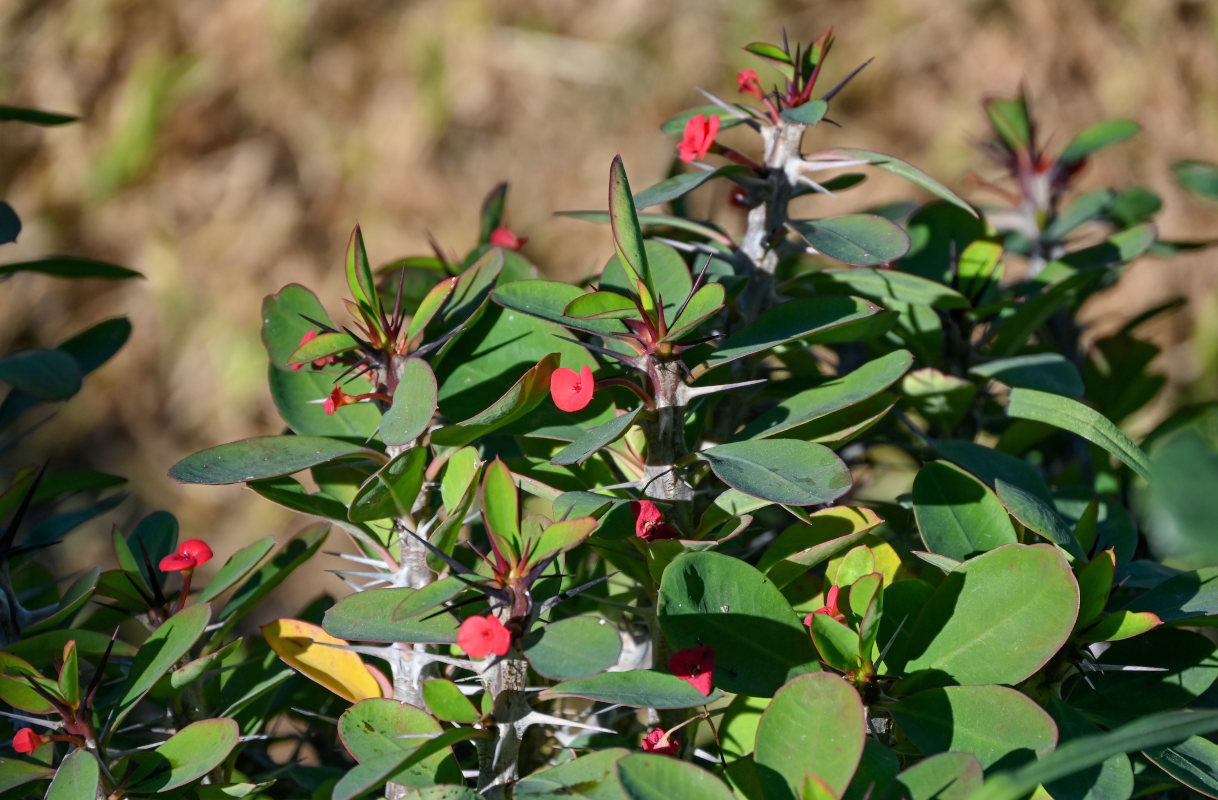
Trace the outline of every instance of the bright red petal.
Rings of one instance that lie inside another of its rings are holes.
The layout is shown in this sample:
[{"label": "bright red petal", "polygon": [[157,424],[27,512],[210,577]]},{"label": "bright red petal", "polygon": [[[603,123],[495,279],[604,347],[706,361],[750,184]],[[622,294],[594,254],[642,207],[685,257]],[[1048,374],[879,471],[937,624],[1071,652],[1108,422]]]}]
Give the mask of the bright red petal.
[{"label": "bright red petal", "polygon": [[166,556],[159,562],[159,567],[161,571],[172,572],[193,568],[196,564],[195,560],[190,557],[181,555],[180,553],[174,553]]},{"label": "bright red petal", "polygon": [[213,553],[209,546],[201,540],[197,539],[190,539],[182,543],[178,549],[178,553],[183,556],[191,558],[196,566],[205,563],[213,558]]},{"label": "bright red petal", "polygon": [[19,730],[13,740],[13,747],[18,753],[27,754],[32,754],[44,741],[42,737],[34,733],[31,728],[26,727]]},{"label": "bright red petal", "polygon": [[552,373],[550,387],[551,396],[556,406],[563,411],[572,412],[582,410],[592,399],[595,383],[591,369],[585,364],[578,373],[571,369],[562,367],[558,368]]},{"label": "bright red petal", "polygon": [[670,658],[669,665],[670,673],[686,681],[704,695],[709,696],[713,689],[714,652],[712,648],[704,646],[679,650]]},{"label": "bright red petal", "polygon": [[477,659],[485,658],[491,651],[488,640],[488,623],[486,617],[474,616],[463,621],[458,631],[457,644],[469,657]]}]

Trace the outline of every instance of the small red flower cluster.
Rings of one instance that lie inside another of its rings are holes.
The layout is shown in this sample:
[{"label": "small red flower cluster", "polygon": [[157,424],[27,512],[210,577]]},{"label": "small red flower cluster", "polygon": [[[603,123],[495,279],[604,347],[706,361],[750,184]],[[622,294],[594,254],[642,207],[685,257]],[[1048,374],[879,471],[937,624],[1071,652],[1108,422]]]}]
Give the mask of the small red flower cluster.
[{"label": "small red flower cluster", "polygon": [[506,655],[511,646],[511,634],[503,624],[493,615],[470,617],[463,621],[458,631],[457,644],[470,658],[481,659],[493,654],[500,656]]},{"label": "small red flower cluster", "polygon": [[668,733],[659,727],[650,731],[642,741],[642,747],[644,751],[666,755],[675,756],[679,752],[680,742],[674,738],[670,738]]},{"label": "small red flower cluster", "polygon": [[[311,362],[314,367],[320,368],[336,362],[337,360],[334,355],[328,355]],[[296,349],[304,346],[307,343],[318,337],[319,334],[317,330],[311,329],[303,335]],[[305,364],[291,364],[292,371],[299,371]]]},{"label": "small red flower cluster", "polygon": [[823,614],[831,617],[839,621],[844,620],[844,616],[839,608],[838,603],[839,587],[835,585],[828,590],[826,597],[826,605],[820,609],[816,609],[805,617],[804,624],[810,627],[813,623],[813,619],[816,614]]},{"label": "small red flower cluster", "polygon": [[736,77],[739,92],[749,94],[760,100],[764,97],[758,74],[752,69],[741,71]]},{"label": "small red flower cluster", "polygon": [[684,162],[690,162],[704,158],[708,153],[713,143],[721,123],[719,116],[712,114],[699,114],[690,118],[685,127],[682,141],[678,147],[679,158]]},{"label": "small red flower cluster", "polygon": [[213,556],[213,552],[205,542],[197,539],[189,539],[180,544],[177,551],[166,556],[159,563],[160,570],[168,572],[190,570],[210,560]]},{"label": "small red flower cluster", "polygon": [[28,726],[19,730],[14,737],[13,742],[13,747],[16,752],[23,754],[32,754],[45,743],[51,741],[49,737],[43,736],[36,733]]},{"label": "small red flower cluster", "polygon": [[555,369],[551,376],[550,387],[551,396],[556,406],[563,411],[572,412],[581,410],[589,404],[593,396],[595,381],[590,367],[584,365],[577,374],[573,369],[562,367]]},{"label": "small red flower cluster", "polygon": [[335,385],[330,395],[323,403],[323,408],[328,415],[333,415],[337,408],[357,402],[357,397],[344,393],[342,389]]},{"label": "small red flower cluster", "polygon": [[677,677],[686,681],[705,696],[709,696],[713,690],[713,673],[715,662],[714,650],[706,645],[677,651],[670,659],[668,666],[671,673]]},{"label": "small red flower cluster", "polygon": [[497,246],[513,250],[520,250],[528,240],[528,237],[519,237],[509,229],[504,227],[494,229],[489,238],[491,244]]},{"label": "small red flower cluster", "polygon": [[678,538],[678,532],[672,525],[662,520],[662,515],[655,503],[649,500],[633,501],[631,507],[635,522],[635,534],[639,538],[647,541]]}]

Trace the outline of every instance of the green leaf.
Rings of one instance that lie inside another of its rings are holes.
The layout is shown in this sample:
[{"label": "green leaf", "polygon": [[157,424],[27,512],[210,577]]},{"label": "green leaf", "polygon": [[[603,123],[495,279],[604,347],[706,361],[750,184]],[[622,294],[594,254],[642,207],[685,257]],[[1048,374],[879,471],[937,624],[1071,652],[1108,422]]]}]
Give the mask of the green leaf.
[{"label": "green leaf", "polygon": [[357,342],[351,335],[344,333],[320,333],[309,341],[302,344],[292,353],[287,362],[289,367],[298,368],[331,355],[342,353],[353,349],[357,346]]},{"label": "green leaf", "polygon": [[66,400],[76,394],[81,386],[82,374],[76,361],[69,354],[56,349],[38,348],[17,352],[0,358],[0,382],[7,383],[15,389],[42,401]]},{"label": "green leaf", "polygon": [[641,708],[670,709],[690,708],[710,704],[723,697],[722,692],[712,691],[710,696],[704,695],[686,681],[669,674],[648,669],[604,673],[586,678],[564,681],[541,692],[540,699],[547,700],[559,697],[579,697],[599,702],[612,703]]},{"label": "green leaf", "polygon": [[483,516],[488,534],[498,542],[500,547],[506,547],[512,552],[520,554],[521,539],[519,517],[519,496],[512,472],[500,459],[496,459],[485,469],[483,483]]},{"label": "green leaf", "polygon": [[415,447],[400,454],[369,478],[361,487],[350,505],[349,518],[355,522],[364,522],[395,517],[404,517],[410,514],[423,484],[428,451],[422,447]]},{"label": "green leaf", "polygon": [[551,463],[558,465],[581,464],[602,448],[621,438],[631,426],[644,407],[640,406],[636,409],[618,415],[604,424],[588,429],[560,451],[551,459]]},{"label": "green leaf", "polygon": [[998,478],[1015,485],[1048,503],[1053,503],[1053,497],[1044,481],[1033,467],[1023,460],[1004,452],[969,441],[948,439],[935,441],[934,446],[940,456],[960,466],[993,488]]},{"label": "green leaf", "polygon": [[694,329],[702,322],[717,313],[723,308],[725,297],[725,289],[720,283],[710,283],[702,286],[695,292],[677,318],[672,321],[668,332],[663,341],[675,342]]},{"label": "green leaf", "polygon": [[620,155],[614,158],[610,171],[609,204],[610,221],[617,255],[622,264],[641,285],[640,298],[644,311],[651,316],[656,313],[655,299],[650,295],[654,288],[635,206],[622,160]]},{"label": "green leaf", "polygon": [[707,645],[715,651],[714,685],[727,691],[755,696],[771,696],[784,682],[799,674],[818,671],[817,655],[806,629],[779,590],[761,572],[741,560],[713,552],[687,553],[674,560],[664,571],[656,609],[663,630],[676,649]]},{"label": "green leaf", "polygon": [[700,375],[711,369],[747,356],[770,350],[780,344],[826,332],[839,327],[871,317],[881,310],[871,302],[855,298],[840,296],[820,296],[813,298],[801,299],[788,302],[767,311],[743,330],[729,337],[693,372]]},{"label": "green leaf", "polygon": [[376,452],[368,448],[334,439],[312,436],[263,436],[221,445],[198,452],[181,460],[168,470],[170,477],[179,482],[210,485],[243,482],[287,475],[341,458],[354,455],[379,456]]},{"label": "green leaf", "polygon": [[21,631],[23,637],[32,635],[55,628],[64,623],[93,595],[96,590],[101,571],[99,567],[93,567],[80,576],[74,581],[51,611],[37,621],[29,624]]},{"label": "green leaf", "polygon": [[13,789],[35,781],[51,779],[55,777],[57,771],[36,762],[7,758],[0,758],[0,793],[6,793]]},{"label": "green leaf", "polygon": [[824,118],[828,110],[828,103],[822,99],[816,99],[792,108],[785,109],[779,114],[785,121],[811,126],[815,126]]},{"label": "green leaf", "polygon": [[1034,495],[998,478],[996,482],[997,495],[1006,509],[1027,528],[1063,549],[1073,561],[1086,562],[1086,554],[1075,537],[1071,528],[1050,504],[1045,503]]},{"label": "green leaf", "polygon": [[1077,434],[1110,452],[1146,480],[1150,480],[1150,463],[1144,452],[1139,448],[1109,420],[1094,410],[1076,401],[1056,395],[1030,389],[1016,388],[1011,391],[1007,414],[1014,418],[1028,419],[1052,425]]},{"label": "green leaf", "polygon": [[1068,564],[1058,548],[1050,545],[1004,545],[967,561],[947,576],[923,608],[911,632],[904,667],[892,662],[889,669],[904,672],[903,691],[950,682],[961,684],[1016,684],[1036,672],[1061,648],[1071,633],[1079,605],[1079,591]]},{"label": "green leaf", "polygon": [[1218,796],[1218,745],[1200,736],[1192,736],[1178,744],[1150,747],[1143,750],[1144,755],[1165,772],[1186,786],[1200,793],[1210,797]]},{"label": "green leaf", "polygon": [[1172,174],[1177,183],[1187,190],[1198,196],[1218,201],[1218,166],[1211,162],[1196,160],[1181,160],[1172,164],[1171,168]]},{"label": "green leaf", "polygon": [[628,800],[736,800],[735,796],[723,782],[712,774],[689,763],[663,755],[645,754],[632,754],[617,761],[617,777]]},{"label": "green leaf", "polygon": [[958,560],[964,560],[978,553],[1018,541],[1005,509],[993,492],[971,475],[947,462],[936,461],[923,465],[913,482],[913,504],[919,531],[928,550]]},{"label": "green leaf", "polygon": [[[321,436],[366,441],[374,435],[381,420],[381,413],[373,403],[359,402],[340,407],[331,415],[326,413],[322,403],[331,393],[337,376],[315,371],[294,372],[282,370],[270,365],[268,369],[268,381],[273,399],[281,417],[296,434],[308,436]],[[347,390],[359,392],[372,388],[365,382],[345,384]]]},{"label": "green leaf", "polygon": [[1056,780],[1100,763],[1113,755],[1181,742],[1194,735],[1201,735],[1218,729],[1218,710],[1185,710],[1146,716],[1114,730],[1069,741],[1037,761],[1015,770],[992,775],[982,788],[970,794],[967,800],[1018,800],[1042,784],[1049,784]]},{"label": "green leaf", "polygon": [[[1134,777],[1129,758],[1122,754],[1114,754],[1100,764],[1050,783],[1045,789],[1057,800],[1124,800],[1133,794]],[[1059,747],[1069,741],[1100,733],[1100,729],[1079,712],[1055,697],[1050,697],[1046,709],[1053,718],[1059,730]]]},{"label": "green leaf", "polygon": [[561,359],[560,353],[551,353],[525,372],[509,390],[492,405],[476,415],[454,425],[432,432],[431,441],[435,444],[447,447],[462,447],[491,432],[521,419],[538,407],[549,394],[550,379]]},{"label": "green leaf", "polygon": [[985,111],[993,127],[1003,142],[1013,151],[1028,150],[1032,144],[1032,128],[1029,118],[1025,97],[1021,94],[1018,98],[1003,98],[997,97],[987,98],[983,103]]},{"label": "green leaf", "polygon": [[203,634],[206,627],[211,620],[211,607],[205,603],[198,603],[187,607],[170,618],[156,629],[141,646],[127,673],[116,704],[116,711],[110,725],[110,730],[116,730],[124,718],[147,693],[182,657],[186,655]]},{"label": "green leaf", "polygon": [[262,303],[262,340],[273,366],[281,370],[288,369],[289,360],[299,347],[302,339],[310,331],[318,331],[317,325],[312,320],[336,329],[337,327],[313,292],[297,284],[288,284],[276,294],[267,296]]},{"label": "green leaf", "polygon": [[[368,782],[362,789],[356,790],[360,776],[347,783],[344,793],[335,786],[333,798],[356,796],[387,779],[406,786],[425,787],[440,782],[457,783],[461,781],[460,769],[446,740],[439,738],[442,733],[441,725],[425,712],[410,705],[387,699],[373,698],[356,703],[339,717],[338,731],[343,744],[362,765],[397,760],[398,765],[412,754],[423,756],[418,762],[404,767],[392,766],[382,778]],[[469,733],[458,730],[452,733],[464,733],[467,739]]]},{"label": "green leaf", "polygon": [[900,797],[909,800],[963,800],[968,793],[980,787],[985,779],[980,763],[973,754],[965,752],[938,753],[922,760],[895,776],[893,790],[900,793]]},{"label": "green leaf", "polygon": [[872,265],[892,262],[904,256],[910,249],[910,237],[900,226],[882,217],[869,214],[858,214],[839,217],[813,220],[792,220],[788,224],[806,243],[820,253],[835,260],[854,265]]},{"label": "green leaf", "polygon": [[892,300],[923,305],[941,309],[969,308],[969,300],[956,291],[935,281],[895,269],[879,269],[869,268],[841,269],[835,268],[818,271],[810,276],[812,285],[831,291],[839,288],[844,293],[854,294],[882,302]]},{"label": "green leaf", "polygon": [[616,764],[630,752],[622,748],[608,748],[601,750],[592,750],[572,761],[539,770],[519,780],[513,788],[513,797],[519,800],[526,798],[540,798],[569,797],[575,800],[620,800],[624,799],[623,789],[617,779]]},{"label": "green leaf", "polygon": [[605,671],[617,662],[621,649],[621,638],[616,628],[603,619],[589,616],[577,616],[554,622],[530,633],[520,642],[525,656],[538,674],[551,679],[575,679],[588,677]]},{"label": "green leaf", "polygon": [[694,172],[682,173],[666,179],[634,195],[633,201],[636,209],[640,211],[648,207],[671,201],[687,194],[712,179],[723,176],[748,174],[752,171],[742,165],[730,165],[711,170],[702,170]]},{"label": "green leaf", "polygon": [[425,680],[422,685],[423,698],[428,710],[440,720],[471,724],[477,722],[482,715],[456,684],[446,679]]},{"label": "green leaf", "polygon": [[823,662],[830,667],[843,673],[859,668],[860,635],[838,620],[825,614],[811,614],[811,636]]},{"label": "green leaf", "polygon": [[973,217],[977,217],[975,210],[965,201],[952,192],[945,186],[910,164],[892,156],[876,152],[850,148],[834,148],[816,153],[810,160],[824,159],[833,160],[861,160],[908,181],[967,212]]},{"label": "green leaf", "polygon": [[993,379],[1014,387],[1027,388],[1060,395],[1079,397],[1084,394],[1084,385],[1077,369],[1073,363],[1058,353],[1038,353],[995,360],[969,368],[970,374]]},{"label": "green leaf", "polygon": [[324,542],[330,527],[324,524],[318,524],[306,528],[286,543],[269,562],[252,574],[233,594],[216,619],[223,625],[213,635],[213,641],[220,641],[228,630],[261,600],[276,588],[298,567],[314,555]]},{"label": "green leaf", "polygon": [[805,573],[812,567],[832,557],[857,542],[869,531],[883,523],[871,509],[834,506],[808,515],[806,522],[798,523],[781,532],[759,560],[758,567],[781,589]]},{"label": "green leaf", "polygon": [[1209,690],[1218,675],[1218,655],[1212,642],[1199,633],[1166,626],[1159,626],[1138,635],[1109,644],[1103,651],[1103,664],[1133,669],[1109,669],[1088,672],[1089,683],[1075,676],[1062,690],[1063,699],[1079,710],[1110,721],[1121,721],[1141,715],[1178,708],[1193,702]]},{"label": "green leaf", "polygon": [[838,797],[844,792],[860,761],[864,749],[866,713],[855,689],[835,675],[823,674],[798,676],[782,687],[762,715],[757,730],[755,758],[768,799],[798,798],[806,774],[820,778]]},{"label": "green leaf", "polygon": [[636,303],[629,297],[614,291],[596,291],[581,295],[568,304],[562,313],[566,317],[581,319],[599,318],[604,319],[640,318]]},{"label": "green leaf", "polygon": [[0,122],[17,121],[42,126],[56,126],[76,121],[78,117],[70,115],[30,108],[5,105],[0,105]]},{"label": "green leaf", "polygon": [[323,626],[328,634],[351,641],[412,642],[443,644],[455,644],[458,622],[452,614],[447,612],[425,617],[408,615],[400,612],[399,608],[421,590],[406,588],[369,589],[347,596],[326,611]]},{"label": "green leaf", "polygon": [[493,301],[505,308],[572,328],[598,334],[623,330],[621,323],[610,319],[580,319],[565,317],[564,312],[571,303],[586,294],[577,287],[570,284],[551,281],[536,280],[509,283],[497,287],[492,295]]},{"label": "green leaf", "polygon": [[378,324],[383,314],[381,304],[359,226],[357,225],[351,234],[346,255],[346,273],[348,286],[355,302],[370,314],[370,324]]},{"label": "green leaf", "polygon": [[852,484],[849,470],[833,451],[823,445],[792,439],[757,439],[719,445],[702,451],[699,455],[708,462],[715,474],[728,485],[746,493],[769,501],[791,505],[810,505],[830,502],[848,492]]},{"label": "green leaf", "polygon": [[805,423],[857,404],[885,390],[907,372],[913,361],[912,355],[907,350],[896,350],[865,364],[846,375],[830,379],[821,384],[788,397],[774,407],[753,418],[734,438],[739,440],[764,438],[791,430]]},{"label": "green leaf", "polygon": [[199,597],[199,602],[206,603],[223,593],[249,574],[273,547],[275,540],[273,536],[266,536],[232,554],[221,568],[213,577]]},{"label": "green leaf", "polygon": [[1128,603],[1126,607],[1128,611],[1153,613],[1164,622],[1175,622],[1218,615],[1218,567],[1208,567],[1199,570],[1186,572],[1172,577]]},{"label": "green leaf", "polygon": [[427,362],[417,358],[407,358],[401,367],[398,385],[394,392],[392,405],[384,414],[380,426],[381,439],[387,446],[401,446],[412,442],[428,428],[437,409],[438,387],[435,375]]},{"label": "green leaf", "polygon": [[1057,743],[1057,729],[1051,717],[1030,698],[1007,686],[969,685],[930,689],[905,698],[892,706],[893,717],[912,743],[925,755],[953,751],[974,754],[984,769],[1008,769],[1026,761],[1035,754],[1048,753]]},{"label": "green leaf", "polygon": [[907,373],[902,380],[900,389],[915,409],[933,423],[943,428],[951,429],[960,423],[968,413],[978,388],[971,382],[933,367],[924,367]]},{"label": "green leaf", "polygon": [[222,763],[239,742],[240,732],[236,721],[222,718],[199,720],[181,729],[153,751],[161,759],[164,766],[155,774],[140,781],[130,789],[137,792],[164,792],[183,786],[205,775]]},{"label": "green leaf", "polygon": [[744,46],[743,49],[763,58],[780,64],[793,66],[794,62],[785,50],[769,43],[759,42],[754,42]]},{"label": "green leaf", "polygon": [[1099,122],[1092,125],[1075,136],[1057,158],[1058,165],[1072,165],[1083,160],[1100,149],[1127,140],[1141,131],[1141,126],[1132,120],[1116,119]]},{"label": "green leaf", "polygon": [[59,766],[45,796],[45,800],[96,800],[100,787],[100,769],[98,761],[91,751],[84,748],[76,748],[66,756]]},{"label": "green leaf", "polygon": [[77,279],[91,278],[116,280],[143,277],[139,272],[108,263],[86,258],[62,256],[53,256],[30,261],[0,265],[0,277],[21,272],[31,272],[60,278]]}]

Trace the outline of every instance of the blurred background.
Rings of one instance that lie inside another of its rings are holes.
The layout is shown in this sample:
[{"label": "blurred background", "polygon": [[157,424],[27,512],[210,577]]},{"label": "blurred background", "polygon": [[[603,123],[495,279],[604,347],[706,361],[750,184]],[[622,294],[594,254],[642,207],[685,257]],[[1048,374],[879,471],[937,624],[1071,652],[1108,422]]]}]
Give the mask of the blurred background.
[{"label": "blurred background", "polygon": [[[736,71],[755,66],[767,85],[778,76],[739,48],[752,40],[810,42],[832,24],[838,38],[821,83],[828,88],[869,57],[876,59],[835,101],[832,116],[842,127],[816,127],[805,147],[842,145],[885,151],[911,161],[975,202],[992,201],[967,186],[967,173],[995,174],[973,144],[986,132],[978,100],[1026,86],[1052,151],[1089,124],[1108,117],[1131,117],[1145,128],[1135,140],[1102,152],[1080,177],[1079,190],[1141,183],[1163,196],[1160,233],[1173,240],[1218,238],[1218,205],[1207,205],[1174,187],[1167,168],[1180,157],[1218,160],[1218,4],[1202,0],[874,0],[847,2],[656,0],[208,0],[0,0],[0,102],[80,115],[80,123],[58,128],[0,126],[0,193],[26,224],[18,244],[5,247],[4,262],[63,252],[103,259],[141,271],[147,280],[108,284],[22,276],[0,289],[0,352],[36,343],[55,344],[102,319],[128,314],[136,329],[130,342],[28,446],[58,468],[93,467],[129,477],[133,499],[92,526],[100,533],[160,507],[182,520],[183,536],[244,543],[271,532],[281,537],[307,523],[238,487],[179,487],[165,476],[169,465],[201,447],[283,430],[265,387],[266,358],[259,340],[261,298],[292,281],[311,286],[336,315],[342,315],[342,256],[352,226],[361,223],[374,264],[429,251],[428,235],[457,256],[476,242],[478,204],[497,181],[509,181],[508,224],[531,239],[523,252],[553,277],[579,278],[601,267],[612,248],[605,228],[551,216],[557,210],[603,208],[610,159],[622,152],[636,190],[665,177],[676,145],[657,130],[670,115],[702,101],[696,86],[734,100]],[[1165,260],[1143,259],[1085,315],[1097,329],[1112,329],[1139,311],[1181,294],[1188,304],[1142,329],[1165,349],[1156,367],[1170,375],[1167,405],[1218,398],[1218,250]],[[840,199],[840,213],[912,196],[916,190],[894,178],[876,177]],[[729,226],[738,213],[721,192],[695,195],[694,209]],[[76,558],[108,559],[102,537],[77,536]],[[1153,414],[1136,422],[1139,436],[1157,422]]]}]

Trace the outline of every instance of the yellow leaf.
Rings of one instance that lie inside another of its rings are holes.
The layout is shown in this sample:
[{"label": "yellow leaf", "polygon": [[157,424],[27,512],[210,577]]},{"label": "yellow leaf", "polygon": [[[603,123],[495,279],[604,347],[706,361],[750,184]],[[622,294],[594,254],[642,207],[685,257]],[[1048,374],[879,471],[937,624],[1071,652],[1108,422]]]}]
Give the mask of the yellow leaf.
[{"label": "yellow leaf", "polygon": [[341,648],[348,642],[327,634],[321,627],[294,619],[280,619],[263,626],[262,631],[269,645],[286,664],[336,694],[354,703],[369,698],[379,698],[384,696],[381,684],[356,653]]}]

